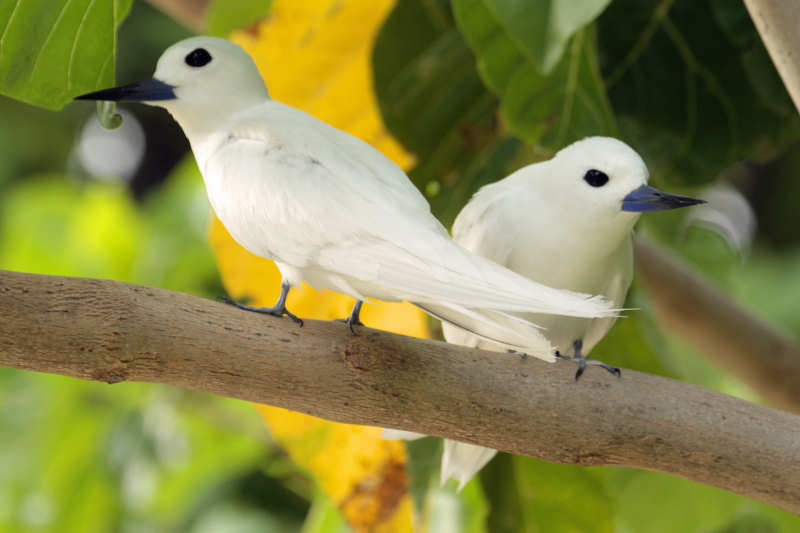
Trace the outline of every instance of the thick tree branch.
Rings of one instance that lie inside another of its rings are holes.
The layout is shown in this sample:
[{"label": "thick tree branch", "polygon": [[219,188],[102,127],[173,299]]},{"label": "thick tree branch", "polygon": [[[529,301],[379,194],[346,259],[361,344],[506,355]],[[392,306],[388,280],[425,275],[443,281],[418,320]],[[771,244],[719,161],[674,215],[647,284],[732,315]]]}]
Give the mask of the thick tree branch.
[{"label": "thick tree branch", "polygon": [[745,0],[745,4],[766,47],[797,109],[800,110],[800,31],[800,11],[796,0]]},{"label": "thick tree branch", "polygon": [[302,329],[291,321],[254,314],[184,294],[110,281],[0,272],[0,365],[113,383],[126,380],[163,383],[287,408],[338,421],[391,427],[453,438],[556,462],[589,465],[622,465],[666,472],[723,488],[800,514],[800,417],[687,384],[625,369],[620,379],[601,371],[590,371],[576,384],[572,364],[554,364],[359,328],[355,337],[341,324],[308,320]]},{"label": "thick tree branch", "polygon": [[647,290],[661,323],[695,346],[717,364],[728,370],[757,392],[767,403],[784,410],[800,413],[800,348],[794,340],[772,326],[754,316],[677,260],[644,239],[638,238],[635,247],[638,278]]}]

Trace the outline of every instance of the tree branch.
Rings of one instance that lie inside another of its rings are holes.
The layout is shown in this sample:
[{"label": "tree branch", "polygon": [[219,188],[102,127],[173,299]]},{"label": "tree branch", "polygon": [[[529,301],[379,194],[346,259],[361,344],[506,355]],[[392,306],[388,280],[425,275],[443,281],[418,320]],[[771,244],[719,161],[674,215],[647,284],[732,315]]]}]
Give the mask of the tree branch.
[{"label": "tree branch", "polygon": [[635,261],[638,277],[646,289],[661,323],[701,350],[711,360],[731,372],[758,393],[768,404],[800,414],[800,348],[794,340],[767,323],[754,316],[673,257],[641,238],[636,238]]},{"label": "tree branch", "polygon": [[601,371],[590,371],[576,384],[572,364],[554,364],[360,328],[354,336],[341,324],[308,320],[302,329],[291,321],[240,311],[229,306],[179,293],[110,281],[37,275],[0,271],[0,365],[115,383],[122,381],[157,382],[292,409],[336,421],[391,427],[448,437],[560,463],[628,466],[665,472],[720,487],[800,514],[800,417],[691,385],[628,370],[619,379]]},{"label": "tree branch", "polygon": [[208,0],[146,0],[152,5],[188,28],[196,32],[202,32],[205,28],[205,18],[208,6]]},{"label": "tree branch", "polygon": [[783,81],[794,102],[796,108],[800,110],[800,49],[800,13],[796,0],[745,0],[745,4],[756,27]]}]

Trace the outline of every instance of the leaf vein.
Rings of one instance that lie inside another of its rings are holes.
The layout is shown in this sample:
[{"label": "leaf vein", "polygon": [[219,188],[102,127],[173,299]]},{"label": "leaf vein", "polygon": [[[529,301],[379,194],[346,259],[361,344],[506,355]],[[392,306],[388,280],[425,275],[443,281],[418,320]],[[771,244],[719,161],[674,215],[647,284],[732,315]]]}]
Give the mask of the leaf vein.
[{"label": "leaf vein", "polygon": [[21,0],[16,0],[15,6],[12,10],[8,20],[4,29],[2,35],[0,35],[0,54],[1,56],[4,44],[7,34],[18,8],[21,3]]},{"label": "leaf vein", "polygon": [[64,4],[59,14],[39,49],[35,58],[34,59],[31,70],[30,77],[33,78],[38,67],[39,61],[43,54],[45,49],[49,43],[64,15],[69,5],[71,4],[72,0],[68,0]]},{"label": "leaf vein", "polygon": [[76,31],[72,49],[71,49],[67,72],[67,89],[71,88],[72,82],[72,69],[77,48],[78,43],[80,39],[80,35],[84,27],[87,18],[91,10],[95,0],[91,0],[88,5],[80,22]]}]

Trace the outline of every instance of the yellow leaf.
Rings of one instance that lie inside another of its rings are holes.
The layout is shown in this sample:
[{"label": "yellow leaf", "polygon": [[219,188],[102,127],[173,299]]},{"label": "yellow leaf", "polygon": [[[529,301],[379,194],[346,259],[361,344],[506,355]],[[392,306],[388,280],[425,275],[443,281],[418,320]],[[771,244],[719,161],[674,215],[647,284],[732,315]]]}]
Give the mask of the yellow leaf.
[{"label": "yellow leaf", "polygon": [[[394,6],[394,0],[275,0],[269,17],[253,29],[235,33],[232,38],[252,55],[265,79],[271,97],[305,111],[370,143],[406,170],[413,164],[413,159],[387,131],[382,121],[373,89],[370,56],[374,40],[384,20]],[[275,440],[288,451],[293,460],[310,472],[356,531],[388,532],[413,530],[413,507],[408,493],[405,466],[407,457],[404,443],[379,439],[380,429],[335,423],[274,407],[257,406]],[[222,279],[230,295],[235,298],[249,298],[254,305],[272,305],[279,294],[280,275],[274,263],[253,255],[236,244],[216,217],[211,224],[210,239],[217,256]],[[365,304],[360,317],[366,325],[408,335],[430,337],[425,314],[409,304],[379,302],[375,305]],[[347,317],[354,299],[329,291],[318,292],[305,285],[291,290],[286,306],[300,317],[326,319]]]}]

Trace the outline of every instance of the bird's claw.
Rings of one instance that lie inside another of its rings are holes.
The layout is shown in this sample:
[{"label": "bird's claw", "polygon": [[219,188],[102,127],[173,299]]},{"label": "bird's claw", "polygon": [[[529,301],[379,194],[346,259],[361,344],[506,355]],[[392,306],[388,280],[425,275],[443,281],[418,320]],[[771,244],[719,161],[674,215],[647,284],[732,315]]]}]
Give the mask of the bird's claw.
[{"label": "bird's claw", "polygon": [[304,325],[303,320],[292,313],[284,306],[260,307],[255,307],[240,303],[226,296],[220,296],[217,299],[224,303],[228,304],[243,310],[280,317],[286,316],[301,327]]},{"label": "bird's claw", "polygon": [[347,318],[341,319],[335,319],[336,322],[342,322],[346,324],[350,330],[352,335],[357,335],[354,329],[355,326],[365,326],[360,319],[360,312],[362,307],[363,301],[357,300],[350,314]]},{"label": "bird's claw", "polygon": [[357,335],[354,329],[355,326],[365,326],[363,322],[359,319],[352,320],[352,316],[346,318],[334,319],[334,321],[346,324],[350,330],[353,335]]},{"label": "bird's claw", "polygon": [[568,356],[560,353],[559,351],[555,351],[555,356],[557,359],[568,360],[575,360],[578,364],[578,368],[575,375],[575,381],[578,381],[585,371],[587,365],[592,365],[599,366],[617,377],[621,377],[621,370],[618,368],[598,360],[587,358],[581,353],[582,345],[582,341],[575,341],[574,345],[575,351],[575,356]]},{"label": "bird's claw", "polygon": [[507,349],[507,353],[512,354],[518,354],[521,359],[527,359],[528,355],[527,353],[512,349]]}]

